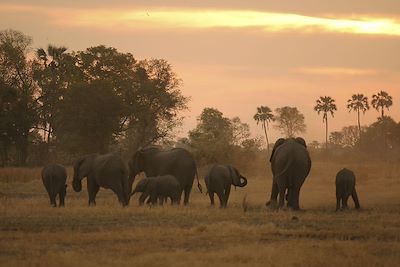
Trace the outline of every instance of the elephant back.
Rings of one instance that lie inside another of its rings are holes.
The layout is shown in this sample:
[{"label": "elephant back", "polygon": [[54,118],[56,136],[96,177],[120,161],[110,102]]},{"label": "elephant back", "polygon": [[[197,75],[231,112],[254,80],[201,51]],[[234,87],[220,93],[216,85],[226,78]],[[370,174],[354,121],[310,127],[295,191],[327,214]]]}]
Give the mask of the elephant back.
[{"label": "elephant back", "polygon": [[311,167],[311,160],[307,149],[302,142],[299,142],[295,139],[289,138],[277,146],[271,158],[271,166],[274,177],[278,175],[282,175],[290,177],[299,177],[295,179],[304,180],[308,175],[310,171]]},{"label": "elephant back", "polygon": [[164,151],[158,149],[152,148],[143,152],[144,156],[142,162],[143,168],[143,172],[145,172],[146,176],[151,176],[172,175],[176,177],[182,186],[192,184],[196,173],[196,165],[193,157],[190,152],[185,149],[181,148],[176,148],[169,150]]}]

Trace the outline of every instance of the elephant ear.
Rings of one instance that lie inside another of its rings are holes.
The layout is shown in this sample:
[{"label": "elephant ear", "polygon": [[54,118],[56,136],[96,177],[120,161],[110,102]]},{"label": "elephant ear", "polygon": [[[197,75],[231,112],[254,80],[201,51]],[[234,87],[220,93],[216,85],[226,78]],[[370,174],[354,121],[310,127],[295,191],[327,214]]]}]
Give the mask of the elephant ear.
[{"label": "elephant ear", "polygon": [[269,161],[271,162],[277,148],[283,144],[284,142],[285,144],[286,139],[284,138],[279,138],[275,143],[271,154],[270,159]]},{"label": "elephant ear", "polygon": [[296,137],[298,138],[295,138],[295,141],[300,144],[304,146],[306,149],[307,147],[306,143],[304,139],[300,137]]},{"label": "elephant ear", "polygon": [[85,156],[83,157],[78,159],[75,163],[73,169],[74,167],[74,176],[73,180],[74,180],[78,179],[80,171],[80,168],[83,163],[86,159],[87,157]]}]

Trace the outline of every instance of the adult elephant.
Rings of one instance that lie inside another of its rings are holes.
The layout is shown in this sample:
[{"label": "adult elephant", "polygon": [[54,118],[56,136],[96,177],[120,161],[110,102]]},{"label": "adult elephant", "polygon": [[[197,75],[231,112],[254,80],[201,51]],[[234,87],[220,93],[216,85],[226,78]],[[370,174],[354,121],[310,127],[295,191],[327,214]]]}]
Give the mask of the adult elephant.
[{"label": "adult elephant", "polygon": [[74,165],[74,175],[72,185],[75,192],[80,192],[82,188],[81,180],[87,176],[87,186],[89,198],[89,205],[96,205],[95,201],[96,195],[101,187],[112,190],[117,196],[120,203],[124,206],[128,205],[132,189],[133,180],[128,178],[128,170],[126,165],[120,157],[112,154],[107,154],[101,155],[95,154],[91,154],[78,159]]},{"label": "adult elephant", "polygon": [[283,208],[285,196],[287,190],[286,200],[287,198],[287,206],[295,210],[299,210],[299,201],[300,189],[309,173],[311,168],[311,160],[306,145],[305,140],[299,137],[297,138],[290,138],[286,139],[282,138],[278,139],[275,144],[270,158],[273,180],[270,200],[266,205],[276,209],[277,200],[278,194],[279,196],[278,208]]},{"label": "adult elephant", "polygon": [[174,175],[179,182],[180,186],[180,196],[184,191],[184,204],[187,206],[195,175],[197,177],[198,187],[201,193],[202,191],[198,177],[196,164],[190,152],[182,148],[174,148],[170,150],[164,151],[156,147],[149,147],[147,148],[139,149],[133,156],[129,163],[130,173],[130,177],[133,181],[137,174],[144,172],[147,177],[167,175]]}]

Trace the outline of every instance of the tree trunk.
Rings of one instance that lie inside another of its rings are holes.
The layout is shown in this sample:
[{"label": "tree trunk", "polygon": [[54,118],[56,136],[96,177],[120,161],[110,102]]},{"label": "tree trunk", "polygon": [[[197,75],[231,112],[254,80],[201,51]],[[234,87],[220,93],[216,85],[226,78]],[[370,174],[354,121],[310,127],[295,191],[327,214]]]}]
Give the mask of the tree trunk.
[{"label": "tree trunk", "polygon": [[326,116],[326,122],[325,120],[326,126],[326,150],[328,150],[328,119]]},{"label": "tree trunk", "polygon": [[357,110],[358,114],[358,121],[359,135],[359,140],[361,140],[361,131],[360,118],[360,114],[359,109]]},{"label": "tree trunk", "polygon": [[267,144],[267,148],[268,156],[270,152],[269,143],[268,136],[267,134],[265,121],[263,121],[263,126],[266,139]]},{"label": "tree trunk", "polygon": [[27,136],[22,136],[16,143],[17,156],[16,161],[18,162],[16,162],[18,166],[25,166],[28,154],[28,134],[25,135]]}]

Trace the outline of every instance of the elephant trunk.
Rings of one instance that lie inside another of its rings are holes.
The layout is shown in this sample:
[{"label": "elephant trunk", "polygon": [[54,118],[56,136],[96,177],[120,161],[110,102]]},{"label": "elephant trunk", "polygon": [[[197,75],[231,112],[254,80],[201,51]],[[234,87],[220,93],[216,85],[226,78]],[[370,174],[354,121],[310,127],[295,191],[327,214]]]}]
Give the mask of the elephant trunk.
[{"label": "elephant trunk", "polygon": [[82,189],[82,185],[81,180],[78,179],[74,179],[72,185],[73,188],[75,192],[80,192]]},{"label": "elephant trunk", "polygon": [[240,176],[239,180],[239,184],[235,186],[243,187],[247,185],[247,179],[245,177],[241,176]]}]

